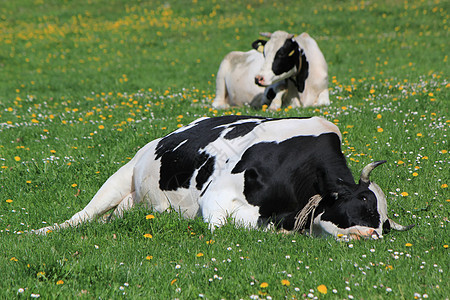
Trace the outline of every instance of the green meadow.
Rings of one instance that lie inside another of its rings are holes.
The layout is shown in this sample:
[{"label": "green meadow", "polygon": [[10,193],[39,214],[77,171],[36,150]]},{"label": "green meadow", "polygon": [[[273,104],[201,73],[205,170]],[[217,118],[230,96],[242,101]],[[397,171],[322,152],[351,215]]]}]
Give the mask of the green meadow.
[{"label": "green meadow", "polygon": [[[449,168],[449,19],[449,2],[444,0],[316,1],[278,1],[126,0],[26,0],[0,1],[0,299],[7,299],[95,299],[305,299],[448,299],[450,295],[449,272],[450,217]],[[29,234],[31,230],[68,219],[87,204],[104,181],[146,144],[202,116],[218,116],[230,114],[242,114],[274,117],[321,116],[337,124],[343,134],[342,150],[356,179],[364,166],[375,159],[388,161],[374,171],[371,178],[380,185],[387,197],[389,216],[401,225],[416,224],[409,232],[390,232],[379,240],[340,242],[330,238],[312,238],[296,234],[288,235],[234,227],[230,223],[212,233],[201,219],[186,220],[173,211],[160,213],[143,208],[127,212],[124,218],[105,222],[93,222],[44,236]],[[325,107],[258,111],[247,107],[218,111],[211,108],[215,92],[215,75],[223,57],[232,50],[248,51],[260,32],[282,30],[297,34],[308,32],[318,43],[328,63],[331,106]]]}]

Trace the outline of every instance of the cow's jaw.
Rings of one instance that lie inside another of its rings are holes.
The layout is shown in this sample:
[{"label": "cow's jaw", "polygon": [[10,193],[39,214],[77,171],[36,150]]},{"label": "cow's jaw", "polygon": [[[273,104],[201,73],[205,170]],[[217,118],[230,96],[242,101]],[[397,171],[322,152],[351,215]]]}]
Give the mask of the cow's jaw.
[{"label": "cow's jaw", "polygon": [[382,228],[374,228],[363,226],[358,225],[343,229],[338,227],[337,225],[329,221],[321,220],[322,212],[314,219],[312,231],[312,235],[317,236],[328,236],[330,235],[334,237],[338,240],[349,240],[372,239],[377,239],[382,237]]}]

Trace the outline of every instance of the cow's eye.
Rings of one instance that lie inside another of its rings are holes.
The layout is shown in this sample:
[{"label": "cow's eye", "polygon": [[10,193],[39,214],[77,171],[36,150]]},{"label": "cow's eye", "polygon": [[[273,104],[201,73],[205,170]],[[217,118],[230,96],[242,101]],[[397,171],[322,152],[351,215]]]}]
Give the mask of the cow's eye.
[{"label": "cow's eye", "polygon": [[362,198],[363,201],[367,201],[367,199],[364,195]]}]

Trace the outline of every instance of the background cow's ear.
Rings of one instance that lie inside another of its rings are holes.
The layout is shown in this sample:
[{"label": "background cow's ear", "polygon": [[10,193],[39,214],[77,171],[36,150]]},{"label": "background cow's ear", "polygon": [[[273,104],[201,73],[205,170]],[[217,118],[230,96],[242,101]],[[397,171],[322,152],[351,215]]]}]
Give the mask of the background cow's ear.
[{"label": "background cow's ear", "polygon": [[257,40],[252,43],[252,47],[259,52],[263,53],[264,47],[264,45],[268,42],[264,40]]}]

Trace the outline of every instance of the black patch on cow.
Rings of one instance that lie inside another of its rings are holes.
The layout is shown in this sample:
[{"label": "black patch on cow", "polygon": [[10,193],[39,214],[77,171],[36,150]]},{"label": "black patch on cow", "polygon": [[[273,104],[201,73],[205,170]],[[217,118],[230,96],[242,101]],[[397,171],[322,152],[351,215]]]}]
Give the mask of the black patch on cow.
[{"label": "black patch on cow", "polygon": [[260,124],[261,123],[255,122],[244,122],[246,123],[233,124],[228,127],[228,128],[232,128],[230,131],[225,134],[224,138],[230,140],[239,137],[241,137],[247,134],[253,130],[256,126]]},{"label": "black patch on cow", "polygon": [[[274,142],[262,142],[252,146],[244,152],[241,159],[232,170],[234,174],[244,172],[244,195],[249,203],[259,207],[260,219],[258,223],[274,222],[276,226],[289,230],[293,229],[296,215],[305,205],[313,195],[320,194],[324,199],[333,198],[332,194],[336,189],[337,178],[341,178],[347,182],[355,182],[340,148],[341,143],[337,133],[326,133],[318,136],[304,136],[294,137],[278,143]],[[329,200],[323,200],[324,204]]]},{"label": "black patch on cow", "polygon": [[[208,179],[214,170],[215,159],[202,150],[209,144],[215,141],[228,126],[225,126],[240,120],[251,119],[259,119],[263,120],[264,118],[245,116],[225,116],[221,117],[204,119],[198,122],[190,128],[174,132],[161,139],[158,143],[155,152],[155,160],[161,158],[160,177],[159,185],[161,190],[176,190],[179,188],[188,188],[195,170],[200,169],[196,179],[196,187],[201,189],[203,185]],[[243,136],[237,134],[235,136]]]},{"label": "black patch on cow", "polygon": [[272,66],[272,70],[275,75],[280,75],[287,72],[295,67],[299,70],[300,58],[300,52],[298,43],[292,39],[287,39],[281,48],[276,52]]},{"label": "black patch on cow", "polygon": [[384,234],[388,234],[390,232],[391,228],[389,220],[386,220],[383,224],[382,229],[382,233]]},{"label": "black patch on cow", "polygon": [[[264,40],[259,39],[255,41],[252,44],[252,48],[258,51],[260,47],[264,47],[267,42],[268,41]],[[264,51],[262,51],[263,56],[264,55]]]},{"label": "black patch on cow", "polygon": [[201,190],[203,187],[204,183],[208,180],[210,176],[213,172],[214,171],[215,157],[211,156],[208,156],[208,158],[205,162],[200,168],[196,177],[196,186],[197,190]]},{"label": "black patch on cow", "polygon": [[201,197],[205,194],[209,187],[212,181],[209,181],[207,185],[203,191],[201,192],[200,197]]},{"label": "black patch on cow", "polygon": [[268,101],[270,101],[270,102],[275,98],[276,94],[273,88],[267,88],[267,93],[265,95]]},{"label": "black patch on cow", "polygon": [[305,83],[307,78],[309,74],[309,64],[307,60],[307,58],[303,50],[301,51],[301,55],[302,61],[301,68],[300,72],[296,75],[295,79],[295,83],[298,91],[301,93],[304,91],[305,87]]},{"label": "black patch on cow", "polygon": [[330,208],[326,209],[321,218],[322,220],[331,222],[340,228],[345,229],[356,225],[365,226],[373,228],[378,228],[380,224],[380,215],[377,208],[377,199],[375,194],[369,189],[368,190],[369,183],[360,182],[358,185],[340,184],[340,188],[338,188],[338,201]]}]

